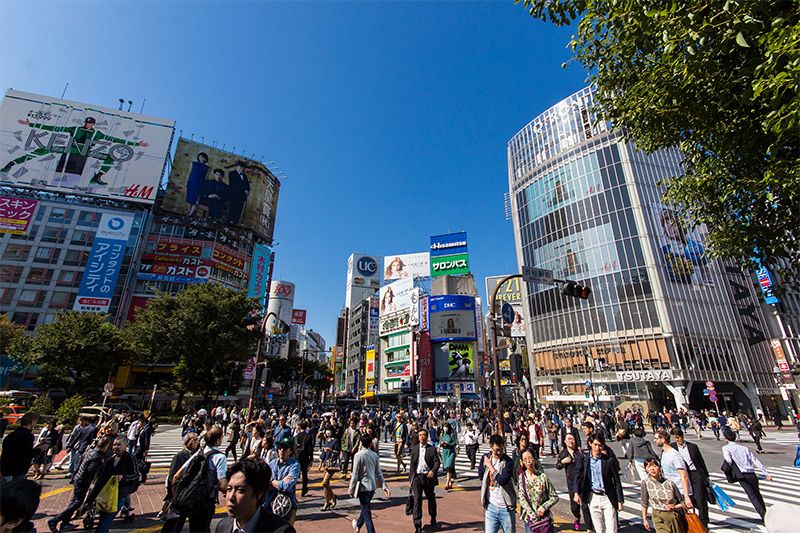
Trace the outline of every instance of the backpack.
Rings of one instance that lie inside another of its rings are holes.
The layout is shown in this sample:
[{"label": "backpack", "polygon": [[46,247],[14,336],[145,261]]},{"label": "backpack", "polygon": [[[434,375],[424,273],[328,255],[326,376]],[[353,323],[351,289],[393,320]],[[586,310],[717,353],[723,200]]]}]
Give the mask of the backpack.
[{"label": "backpack", "polygon": [[182,515],[187,515],[198,509],[203,508],[213,501],[217,488],[217,478],[216,471],[211,467],[210,456],[222,453],[216,449],[204,454],[194,456],[183,475],[174,488],[175,495],[172,502],[173,510]]}]

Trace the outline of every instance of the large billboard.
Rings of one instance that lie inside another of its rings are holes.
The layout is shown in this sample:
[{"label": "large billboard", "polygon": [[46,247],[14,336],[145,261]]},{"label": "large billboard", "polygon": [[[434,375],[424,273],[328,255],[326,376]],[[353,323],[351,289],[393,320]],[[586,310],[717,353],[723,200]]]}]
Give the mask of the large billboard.
[{"label": "large billboard", "polygon": [[349,256],[347,270],[345,307],[352,309],[359,303],[365,299],[373,295],[379,288],[381,284],[381,257],[354,253]]},{"label": "large billboard", "polygon": [[475,376],[476,362],[474,343],[468,342],[450,342],[441,344],[434,344],[433,347],[435,366],[436,380],[473,380]]},{"label": "large billboard", "polygon": [[429,324],[431,340],[435,342],[445,341],[476,340],[477,334],[475,311],[475,298],[470,296],[458,295],[429,296]]},{"label": "large billboard", "polygon": [[271,252],[270,248],[262,244],[256,244],[254,247],[247,293],[248,298],[257,298],[263,308],[266,302],[266,294],[271,258]]},{"label": "large billboard", "polygon": [[73,308],[75,311],[105,313],[109,310],[123,261],[134,218],[130,216],[104,213],[101,218]]},{"label": "large billboard", "polygon": [[[513,337],[525,337],[525,311],[522,299],[521,280],[519,277],[506,281],[497,291],[495,302],[495,315],[500,316],[503,302],[511,305],[514,310],[514,319],[512,323],[505,325],[511,329],[508,333]],[[492,276],[486,278],[486,282],[487,298],[491,299],[495,289],[500,281],[507,276]]]},{"label": "large billboard", "polygon": [[381,287],[379,294],[380,301],[379,306],[380,315],[382,316],[386,314],[407,309],[410,310],[412,306],[412,294],[414,287],[414,282],[412,278],[403,278]]},{"label": "large billboard", "polygon": [[390,281],[409,277],[411,278],[430,277],[430,257],[428,252],[418,253],[384,256],[384,271],[383,276],[385,281]]},{"label": "large billboard", "polygon": [[19,235],[23,235],[27,234],[30,223],[33,219],[38,201],[30,199],[0,196],[0,233],[6,233]]},{"label": "large billboard", "polygon": [[467,236],[466,232],[458,232],[449,234],[430,236],[430,273],[431,277],[436,277],[446,275],[454,275],[465,274],[469,272],[468,252],[467,243]]},{"label": "large billboard", "polygon": [[661,260],[668,277],[673,282],[696,285],[713,285],[713,280],[710,275],[708,258],[705,253],[704,237],[698,229],[690,229],[688,224],[673,210],[659,203],[651,204],[659,246],[661,253]]},{"label": "large billboard", "polygon": [[152,204],[155,200],[174,130],[174,121],[87,104],[16,91],[9,90],[0,108],[0,183],[45,190],[113,198]]},{"label": "large billboard", "polygon": [[270,243],[273,237],[280,183],[264,164],[206,145],[181,138],[178,143],[165,195],[161,206],[164,210],[196,218],[205,218],[212,224],[250,229]]}]

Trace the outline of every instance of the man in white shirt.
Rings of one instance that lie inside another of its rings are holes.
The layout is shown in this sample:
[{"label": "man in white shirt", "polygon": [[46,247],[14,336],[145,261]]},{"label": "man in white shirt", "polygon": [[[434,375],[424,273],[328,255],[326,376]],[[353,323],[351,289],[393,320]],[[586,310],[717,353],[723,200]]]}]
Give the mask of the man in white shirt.
[{"label": "man in white shirt", "polygon": [[728,428],[723,429],[723,435],[728,442],[722,449],[724,459],[731,467],[735,464],[741,474],[738,479],[734,478],[734,481],[738,481],[747,495],[756,511],[761,517],[763,522],[766,511],[765,504],[759,488],[758,478],[755,473],[756,470],[768,480],[772,482],[772,477],[761,462],[755,457],[750,449],[742,445],[736,443],[736,433]]},{"label": "man in white shirt", "polygon": [[436,449],[428,444],[428,430],[421,429],[417,434],[419,443],[411,448],[409,469],[413,507],[413,520],[416,533],[420,533],[422,529],[422,502],[423,494],[428,503],[428,510],[431,521],[431,527],[435,529],[437,525],[437,507],[435,495],[435,486],[439,484],[437,474],[441,464],[439,455]]},{"label": "man in white shirt", "polygon": [[692,508],[691,495],[691,487],[686,463],[683,458],[680,452],[674,449],[670,444],[670,434],[666,431],[660,430],[655,433],[654,440],[655,444],[662,449],[661,464],[664,478],[668,479],[676,485],[684,499],[686,508]]},{"label": "man in white shirt", "polygon": [[470,461],[470,467],[473,471],[476,467],[475,465],[476,461],[476,454],[479,447],[479,432],[474,427],[472,422],[468,420],[464,434],[462,436],[462,442],[465,446],[466,454]]}]

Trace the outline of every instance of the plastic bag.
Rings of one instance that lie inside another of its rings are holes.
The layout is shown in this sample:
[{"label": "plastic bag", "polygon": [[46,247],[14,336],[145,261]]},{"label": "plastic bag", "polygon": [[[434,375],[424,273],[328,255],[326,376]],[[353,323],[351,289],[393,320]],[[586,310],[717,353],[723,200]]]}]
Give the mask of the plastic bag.
[{"label": "plastic bag", "polygon": [[119,482],[116,476],[112,476],[104,486],[98,495],[95,501],[98,512],[113,513],[117,512],[118,500],[118,492]]},{"label": "plastic bag", "polygon": [[731,508],[735,506],[735,503],[725,491],[721,487],[717,485],[712,483],[712,489],[716,497],[717,504],[723,512],[727,511]]},{"label": "plastic bag", "polygon": [[796,448],[796,455],[794,463],[794,466],[800,468],[800,445],[797,445]]}]

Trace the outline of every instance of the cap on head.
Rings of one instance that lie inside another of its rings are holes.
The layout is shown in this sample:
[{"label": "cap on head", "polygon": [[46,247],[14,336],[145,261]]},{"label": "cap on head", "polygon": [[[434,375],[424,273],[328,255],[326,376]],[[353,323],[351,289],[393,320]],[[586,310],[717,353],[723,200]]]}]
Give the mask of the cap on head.
[{"label": "cap on head", "polygon": [[92,124],[96,123],[96,119],[90,116],[85,118],[85,123],[92,123]]},{"label": "cap on head", "polygon": [[294,440],[292,437],[286,436],[276,443],[276,446],[279,448],[284,447],[289,449],[293,449],[295,444]]}]

